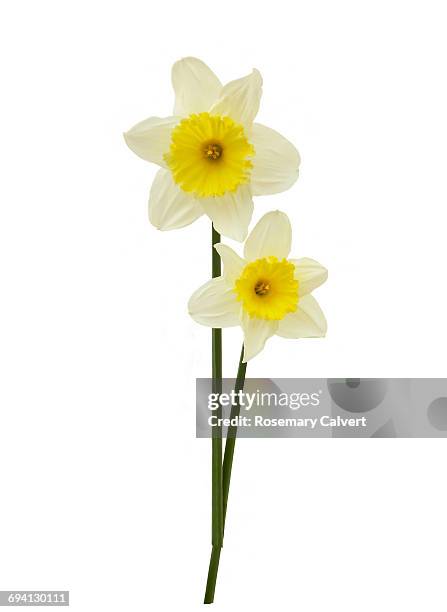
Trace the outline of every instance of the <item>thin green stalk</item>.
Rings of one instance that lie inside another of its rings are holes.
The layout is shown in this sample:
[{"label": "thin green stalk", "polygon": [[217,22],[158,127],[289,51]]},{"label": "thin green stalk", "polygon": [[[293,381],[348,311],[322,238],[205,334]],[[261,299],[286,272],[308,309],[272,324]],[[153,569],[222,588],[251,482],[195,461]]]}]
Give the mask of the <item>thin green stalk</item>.
[{"label": "thin green stalk", "polygon": [[[228,429],[223,462],[222,479],[223,501],[223,529],[225,526],[225,521],[232,467],[237,431],[237,426],[230,426]],[[208,604],[213,603],[221,551],[222,547],[213,545],[211,555],[204,603]],[[235,390],[236,394],[243,390],[245,379],[247,364],[242,362],[244,350],[242,346],[235,386]],[[231,410],[230,418],[238,417],[240,413],[240,404],[237,399]]]},{"label": "thin green stalk", "polygon": [[[212,542],[213,546],[222,546],[223,534],[223,509],[222,486],[222,426],[217,426],[212,428]],[[222,393],[222,330],[213,328],[212,331],[212,392],[218,394]],[[221,275],[221,261],[219,255],[214,247],[220,240],[220,235],[212,225],[212,277],[215,278]],[[215,413],[218,420],[222,417],[222,407],[219,405]]]},{"label": "thin green stalk", "polygon": [[[223,541],[223,497],[222,474],[222,426],[217,426],[212,428],[212,548],[204,603],[213,603],[221,548]],[[212,393],[222,393],[222,330],[212,328]],[[212,225],[212,278],[221,276],[221,258],[213,246],[220,241],[220,235]],[[222,409],[220,404],[215,413],[218,419],[222,417]]]},{"label": "thin green stalk", "polygon": [[[229,491],[232,467],[237,433],[237,425],[231,425],[228,429],[223,462],[223,515],[224,529],[225,527],[225,522]],[[235,393],[238,394],[244,387],[247,364],[243,362],[244,347],[242,344],[242,347],[235,386]],[[240,412],[240,404],[238,398],[232,406],[230,415],[230,419],[238,419]]]},{"label": "thin green stalk", "polygon": [[[216,425],[212,430],[212,542],[213,546],[222,546],[223,536],[223,506],[222,483],[222,429],[221,425]],[[222,338],[221,329],[212,329],[213,376],[212,393],[221,394],[222,390]],[[219,402],[219,405],[215,412],[217,420],[222,418],[222,408]]]},{"label": "thin green stalk", "polygon": [[207,581],[205,595],[204,600],[204,604],[210,604],[214,602],[215,587],[216,587],[218,569],[222,547],[220,546],[213,546],[212,548]]}]

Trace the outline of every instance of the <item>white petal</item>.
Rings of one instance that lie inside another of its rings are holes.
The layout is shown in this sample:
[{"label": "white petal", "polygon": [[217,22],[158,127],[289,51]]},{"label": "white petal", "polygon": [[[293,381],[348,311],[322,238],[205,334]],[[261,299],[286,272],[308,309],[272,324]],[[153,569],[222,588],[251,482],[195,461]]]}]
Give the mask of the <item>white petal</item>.
[{"label": "white petal", "polygon": [[249,139],[255,149],[254,166],[251,175],[252,190],[254,195],[264,195],[278,193],[289,189],[298,178],[300,159],[299,153],[291,143],[276,131],[260,124],[254,124],[250,133]]},{"label": "white petal", "polygon": [[130,149],[140,157],[145,160],[166,167],[163,155],[169,152],[171,139],[171,133],[176,124],[181,120],[177,117],[169,117],[165,118],[151,117],[133,126],[124,136],[126,142]]},{"label": "white petal", "polygon": [[325,317],[315,298],[310,294],[300,298],[297,311],[286,315],[279,323],[277,334],[283,337],[290,338],[323,337],[327,330],[327,325]]},{"label": "white petal", "polygon": [[224,196],[204,198],[200,200],[205,212],[212,221],[217,231],[223,235],[235,240],[241,242],[246,238],[249,224],[251,220],[253,212],[253,203],[249,186],[245,185],[241,185],[235,192],[227,192]]},{"label": "white petal", "polygon": [[219,243],[214,246],[221,258],[224,266],[223,276],[224,276],[231,286],[233,286],[235,281],[239,278],[245,265],[245,261],[232,249],[228,246],[222,243]]},{"label": "white petal", "polygon": [[269,212],[262,217],[251,232],[246,241],[244,251],[244,258],[249,261],[270,256],[275,256],[279,259],[287,258],[290,251],[292,235],[290,222],[287,215],[277,210]]},{"label": "white petal", "polygon": [[244,356],[243,361],[246,362],[256,356],[264,347],[267,340],[276,333],[278,326],[278,321],[268,321],[263,319],[251,317],[244,312],[242,319],[242,326],[244,333]]},{"label": "white petal", "polygon": [[173,181],[169,170],[160,169],[156,175],[151,190],[149,200],[149,218],[151,223],[160,230],[168,230],[177,229],[190,224],[202,215],[203,211],[199,200],[181,190]]},{"label": "white petal", "polygon": [[298,291],[300,296],[303,296],[309,293],[318,287],[326,281],[328,276],[328,270],[315,261],[309,258],[302,258],[300,259],[294,259],[290,260],[295,266],[295,277],[299,283],[299,287]]},{"label": "white petal", "polygon": [[192,318],[197,322],[203,325],[216,328],[229,327],[239,325],[240,321],[239,315],[240,311],[240,305],[237,301],[235,293],[230,289],[226,280],[222,277],[218,277],[209,281],[197,290],[191,297],[188,303],[188,311]]},{"label": "white petal", "polygon": [[172,72],[172,82],[175,93],[175,100],[174,115],[187,116],[193,113],[198,113],[208,111],[212,105],[216,102],[222,89],[222,85],[217,77],[207,65],[199,59],[192,57],[187,57],[178,61],[173,65]]},{"label": "white petal", "polygon": [[247,126],[251,125],[258,111],[262,92],[262,77],[258,70],[254,69],[250,75],[230,82],[223,87],[219,99],[212,107],[210,112],[214,114],[228,116],[236,122]]}]

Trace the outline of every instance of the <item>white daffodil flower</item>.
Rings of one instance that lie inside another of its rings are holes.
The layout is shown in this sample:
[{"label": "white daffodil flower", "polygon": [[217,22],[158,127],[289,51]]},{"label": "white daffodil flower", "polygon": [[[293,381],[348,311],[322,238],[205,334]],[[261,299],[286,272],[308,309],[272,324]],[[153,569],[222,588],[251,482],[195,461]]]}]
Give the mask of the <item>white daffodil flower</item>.
[{"label": "white daffodil flower", "polygon": [[244,334],[244,362],[250,360],[262,350],[267,340],[275,334],[287,338],[322,337],[326,334],[327,324],[323,313],[311,292],[327,280],[327,270],[314,260],[306,258],[298,259],[288,259],[291,246],[291,226],[287,215],[279,211],[272,211],[263,216],[246,239],[243,259],[227,245],[220,243],[214,246],[220,255],[224,265],[223,275],[211,280],[198,289],[190,298],[188,307],[191,317],[200,324],[215,328],[241,326]]},{"label": "white daffodil flower", "polygon": [[149,217],[152,224],[163,231],[185,227],[204,214],[208,215],[218,232],[232,239],[243,241],[246,237],[253,210],[252,196],[277,193],[290,188],[297,179],[300,160],[298,152],[292,144],[277,132],[263,125],[253,123],[259,108],[262,91],[262,78],[257,69],[247,76],[222,86],[216,75],[198,58],[185,58],[175,63],[172,70],[172,79],[175,96],[174,115],[166,118],[151,117],[137,124],[124,135],[127,145],[140,157],[161,166],[152,185],[149,200]]}]

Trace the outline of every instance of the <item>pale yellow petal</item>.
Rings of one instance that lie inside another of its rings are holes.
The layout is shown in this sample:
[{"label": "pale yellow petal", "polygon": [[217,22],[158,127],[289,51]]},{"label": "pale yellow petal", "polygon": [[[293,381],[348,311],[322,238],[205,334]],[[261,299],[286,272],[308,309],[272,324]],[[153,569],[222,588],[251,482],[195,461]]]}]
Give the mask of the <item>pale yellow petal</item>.
[{"label": "pale yellow petal", "polygon": [[287,338],[297,338],[320,337],[325,336],[327,329],[327,325],[325,317],[320,307],[315,299],[312,295],[308,294],[300,298],[297,311],[286,315],[279,323],[277,335]]},{"label": "pale yellow petal", "polygon": [[276,131],[260,124],[255,123],[248,137],[255,149],[255,156],[253,160],[253,169],[251,175],[252,190],[254,195],[263,195],[279,193],[288,189],[294,184],[298,177],[300,161],[300,156],[294,145]]},{"label": "pale yellow petal", "polygon": [[235,326],[240,324],[239,314],[240,312],[240,306],[233,291],[229,287],[227,281],[222,277],[218,277],[209,281],[199,288],[191,297],[188,303],[188,310],[190,315],[196,322],[209,327],[220,328]]},{"label": "pale yellow petal", "polygon": [[232,287],[235,282],[240,276],[245,265],[245,261],[230,247],[221,243],[214,245],[222,260],[223,266],[223,274]]},{"label": "pale yellow petal", "polygon": [[259,109],[262,92],[262,77],[258,70],[254,69],[250,75],[230,82],[223,87],[218,100],[212,107],[210,113],[229,116],[236,122],[250,127]]},{"label": "pale yellow petal", "polygon": [[276,256],[278,259],[287,258],[289,254],[291,246],[292,232],[290,222],[287,215],[278,210],[269,212],[262,217],[251,232],[246,241],[244,251],[244,258],[249,261],[271,256]]},{"label": "pale yellow petal", "polygon": [[175,101],[174,114],[180,116],[185,117],[191,114],[208,111],[218,98],[222,88],[220,81],[210,68],[202,61],[193,57],[187,57],[178,61],[173,65],[172,72],[172,81],[175,94]]},{"label": "pale yellow petal", "polygon": [[161,230],[171,230],[180,228],[188,225],[204,214],[199,201],[189,194],[183,192],[173,181],[169,170],[160,169],[157,174],[152,185],[149,200],[149,220],[156,227]]},{"label": "pale yellow petal", "polygon": [[308,258],[302,258],[300,259],[293,259],[289,260],[295,265],[295,277],[299,284],[299,295],[303,296],[311,292],[326,281],[328,276],[328,270],[325,268],[315,260]]},{"label": "pale yellow petal", "polygon": [[179,117],[169,117],[165,118],[151,117],[137,124],[124,134],[125,141],[129,148],[138,156],[147,161],[166,167],[163,155],[170,151],[171,131],[179,121]]},{"label": "pale yellow petal", "polygon": [[222,196],[204,198],[200,200],[204,210],[213,223],[216,229],[220,234],[237,241],[241,242],[246,238],[249,224],[251,220],[253,212],[253,203],[250,190],[247,185],[242,185],[234,192],[228,192]]},{"label": "pale yellow petal", "polygon": [[278,321],[270,321],[258,318],[253,318],[243,312],[242,321],[242,326],[244,334],[244,354],[243,361],[247,362],[261,352],[264,347],[267,340],[276,333],[278,326]]}]

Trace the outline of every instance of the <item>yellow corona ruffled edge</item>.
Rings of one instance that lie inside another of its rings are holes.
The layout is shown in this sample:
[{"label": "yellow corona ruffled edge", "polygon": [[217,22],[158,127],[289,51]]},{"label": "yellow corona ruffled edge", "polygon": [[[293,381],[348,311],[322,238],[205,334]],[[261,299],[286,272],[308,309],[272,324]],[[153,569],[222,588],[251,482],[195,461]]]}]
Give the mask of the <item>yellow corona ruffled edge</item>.
[{"label": "yellow corona ruffled edge", "polygon": [[246,265],[240,277],[236,280],[234,289],[238,299],[249,316],[269,320],[282,320],[287,313],[295,312],[298,304],[298,281],[294,278],[295,266],[285,259],[279,260],[275,256],[259,259]]},{"label": "yellow corona ruffled edge", "polygon": [[172,131],[170,151],[163,156],[172,173],[173,179],[183,191],[194,194],[199,197],[221,196],[228,192],[233,192],[241,185],[249,181],[252,164],[251,159],[255,153],[253,145],[249,143],[245,135],[243,126],[236,123],[230,117],[210,114],[206,112],[193,114],[181,121]]}]

